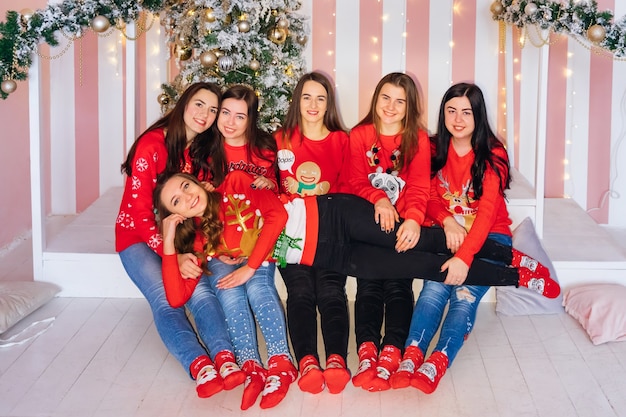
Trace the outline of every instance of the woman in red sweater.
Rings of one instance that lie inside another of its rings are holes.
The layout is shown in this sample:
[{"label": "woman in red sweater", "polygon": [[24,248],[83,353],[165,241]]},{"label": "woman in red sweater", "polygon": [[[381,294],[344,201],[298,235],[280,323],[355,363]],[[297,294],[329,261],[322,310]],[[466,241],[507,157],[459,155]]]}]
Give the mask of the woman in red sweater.
[{"label": "woman in red sweater", "polygon": [[[351,163],[349,173],[350,191],[375,205],[375,220],[386,233],[393,231],[399,217],[406,219],[397,232],[405,250],[414,247],[419,239],[429,194],[430,148],[427,132],[421,123],[422,105],[418,90],[412,78],[402,73],[390,73],[380,80],[373,94],[369,114],[350,131]],[[355,328],[359,359],[359,368],[352,380],[354,385],[370,391],[379,391],[389,389],[388,376],[395,371],[399,365],[410,322],[414,299],[410,280],[393,279],[391,272],[384,271],[379,280],[364,280],[357,275],[357,291],[355,305]],[[384,337],[380,337],[383,320],[385,325]]]},{"label": "woman in red sweater", "polygon": [[[398,373],[392,376],[391,383],[394,388],[411,385],[426,393],[432,393],[461,348],[474,326],[478,305],[490,286],[473,285],[467,280],[469,267],[480,257],[479,250],[488,238],[510,247],[511,243],[510,221],[505,200],[505,191],[510,185],[509,163],[507,153],[503,145],[496,137],[489,125],[484,98],[481,89],[474,84],[460,83],[449,88],[441,101],[437,133],[433,140],[436,145],[432,166],[432,176],[427,216],[431,223],[442,228],[445,233],[447,247],[455,254],[442,267],[448,271],[447,283],[425,282],[415,307],[402,363]],[[431,355],[424,362],[424,355],[444,318],[439,338]],[[541,291],[546,282],[532,279],[527,285]],[[555,287],[554,296],[559,295]],[[447,306],[447,314],[442,317]]]},{"label": "woman in red sweater", "polygon": [[[162,239],[157,226],[152,204],[152,195],[159,174],[184,170],[199,175],[208,168],[206,155],[202,150],[205,144],[213,140],[215,133],[212,129],[219,107],[221,92],[217,85],[203,82],[190,85],[181,96],[173,109],[142,133],[132,146],[121,170],[126,176],[125,187],[115,227],[116,250],[129,277],[142,293],[150,305],[159,335],[170,353],[177,359],[196,381],[196,389],[199,397],[208,397],[224,388],[230,389],[242,383],[245,376],[239,369],[236,363],[231,342],[225,326],[224,315],[213,291],[208,285],[201,286],[185,304],[196,319],[197,335],[187,317],[185,308],[172,308],[166,300],[161,271]],[[203,273],[193,252],[182,252],[176,260],[184,278],[195,277]]]},{"label": "woman in red sweater", "polygon": [[[350,374],[346,366],[349,332],[349,315],[345,288],[347,276],[331,270],[317,269],[306,265],[288,264],[278,268],[287,290],[287,312],[288,328],[294,353],[300,369],[298,384],[301,390],[315,394],[327,387],[330,393],[340,393],[350,379]],[[274,135],[278,148],[278,163],[280,178],[280,191],[290,198],[321,195],[346,191],[343,172],[349,157],[349,139],[338,113],[333,85],[326,76],[318,72],[311,72],[301,77],[293,92],[292,101],[281,130]],[[317,323],[318,309],[320,317],[321,329],[325,350],[326,363],[325,370],[321,369],[318,352],[318,327]]]},{"label": "woman in red sweater", "polygon": [[[379,279],[380,272],[390,269],[394,277],[410,280],[416,278],[451,283],[442,265],[452,256],[446,245],[446,237],[441,228],[424,228],[416,245],[410,250],[401,249],[403,243],[396,231],[387,233],[371,220],[375,210],[372,204],[361,198],[350,194],[330,194],[309,198],[295,198],[290,200],[266,190],[254,190],[249,188],[250,177],[243,173],[228,174],[226,181],[216,191],[208,192],[195,177],[180,173],[158,183],[154,195],[154,204],[165,226],[165,218],[179,227],[164,233],[164,240],[172,239],[170,250],[164,258],[164,278],[167,297],[172,305],[182,304],[192,293],[198,282],[180,277],[174,252],[189,251],[214,257],[223,245],[238,249],[228,253],[236,264],[250,258],[275,260],[281,264],[301,264],[333,270],[349,275],[357,274],[369,280]],[[550,279],[547,268],[509,246],[487,239],[470,267],[466,282],[474,285],[521,286],[530,287],[535,279],[544,284],[533,289],[551,299],[559,294],[559,284]],[[261,218],[264,224],[253,253],[248,255],[245,248],[249,239],[249,231]],[[230,288],[244,284],[248,278],[232,273],[221,278],[218,284],[219,288]],[[523,266],[534,262],[536,266],[533,271]],[[206,256],[199,256],[202,265],[207,266]],[[246,219],[243,223],[234,223],[233,218]],[[499,265],[478,257],[500,262]],[[405,222],[401,218],[396,226]]]}]

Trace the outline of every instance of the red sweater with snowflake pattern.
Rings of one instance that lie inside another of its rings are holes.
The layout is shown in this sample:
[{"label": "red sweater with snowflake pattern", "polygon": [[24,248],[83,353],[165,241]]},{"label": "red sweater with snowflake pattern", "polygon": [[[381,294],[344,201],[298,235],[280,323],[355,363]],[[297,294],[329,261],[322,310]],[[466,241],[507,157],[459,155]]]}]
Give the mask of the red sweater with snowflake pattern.
[{"label": "red sweater with snowflake pattern", "polygon": [[115,248],[118,253],[136,243],[145,243],[158,254],[162,256],[162,238],[157,226],[152,201],[152,195],[155,188],[157,176],[165,169],[168,153],[165,144],[165,137],[163,129],[156,129],[146,133],[139,139],[134,157],[131,163],[131,175],[127,176],[119,211],[115,226]]}]

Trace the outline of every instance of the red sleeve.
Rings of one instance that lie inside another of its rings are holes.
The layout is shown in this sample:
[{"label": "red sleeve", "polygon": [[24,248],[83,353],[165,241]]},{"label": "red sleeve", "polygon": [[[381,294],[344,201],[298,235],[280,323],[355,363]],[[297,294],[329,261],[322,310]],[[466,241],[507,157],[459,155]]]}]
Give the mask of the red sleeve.
[{"label": "red sleeve", "polygon": [[348,193],[352,190],[349,183],[350,173],[349,169],[351,160],[350,141],[348,136],[344,131],[339,131],[334,133],[335,137],[333,139],[339,143],[338,157],[339,169],[337,180],[333,187],[331,192],[344,193]]},{"label": "red sleeve", "polygon": [[[284,228],[287,220],[287,214],[283,204],[275,193],[271,191],[263,189],[258,190],[250,188],[251,177],[247,174],[240,171],[232,171],[220,187],[220,191],[226,194],[245,194],[245,198],[249,199],[252,207],[259,211],[263,219],[263,224],[258,238],[251,253],[248,258],[248,265],[253,268],[258,268],[264,260],[268,259],[281,232]],[[237,239],[240,239],[240,233],[235,230],[238,225],[231,225],[226,221],[224,235],[226,240],[230,236],[238,236]],[[239,242],[237,242],[231,247],[237,247]]]},{"label": "red sleeve", "polygon": [[[471,265],[475,255],[480,249],[502,213],[502,209],[505,208],[506,218],[508,222],[508,214],[503,196],[500,191],[501,179],[489,165],[485,172],[483,182],[483,193],[476,207],[477,209],[476,217],[466,238],[460,248],[455,255],[464,261],[467,265]],[[500,149],[494,149],[494,153],[504,153],[503,157],[506,158],[506,151],[502,148]],[[508,172],[500,172],[504,176],[508,175]]]},{"label": "red sleeve", "polygon": [[189,299],[193,293],[198,282],[198,279],[184,279],[181,275],[179,269],[177,256],[175,253],[170,255],[164,255],[162,258],[162,276],[167,300],[170,305],[175,308],[182,307]]},{"label": "red sleeve", "polygon": [[133,220],[135,231],[148,246],[162,257],[162,239],[157,226],[152,201],[153,194],[156,184],[157,175],[165,169],[167,154],[164,142],[163,130],[159,129],[146,133],[140,140],[131,164],[131,175],[127,180],[122,203],[122,209]]},{"label": "red sleeve", "polygon": [[426,132],[420,130],[418,133],[418,150],[408,167],[408,171],[405,177],[406,185],[402,199],[402,205],[398,211],[401,216],[406,219],[413,219],[420,225],[424,223],[426,211],[430,193],[430,169],[431,163],[429,138]]},{"label": "red sleeve", "polygon": [[367,161],[366,153],[375,141],[375,133],[373,125],[365,125],[354,127],[350,133],[350,146],[349,183],[351,192],[369,201],[374,204],[382,198],[387,198],[385,191],[373,187],[368,179],[368,175],[371,171]]}]

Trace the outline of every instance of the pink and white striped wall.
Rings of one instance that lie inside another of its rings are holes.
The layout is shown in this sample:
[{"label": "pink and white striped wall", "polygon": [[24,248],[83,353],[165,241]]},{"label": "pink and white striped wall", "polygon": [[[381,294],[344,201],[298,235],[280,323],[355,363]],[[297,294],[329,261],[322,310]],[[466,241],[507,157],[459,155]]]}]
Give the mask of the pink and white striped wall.
[{"label": "pink and white striped wall", "polygon": [[[366,113],[374,86],[382,76],[391,71],[407,71],[418,79],[427,111],[425,121],[432,130],[435,126],[440,97],[452,82],[473,81],[480,85],[486,96],[493,126],[512,149],[513,163],[525,175],[531,176],[534,168],[534,132],[524,111],[536,105],[537,73],[536,49],[529,41],[522,49],[515,39],[507,57],[499,52],[500,31],[489,10],[491,0],[304,0],[301,12],[310,16],[311,33],[306,54],[309,69],[323,71],[335,79],[341,112],[347,126],[352,126]],[[128,37],[141,36],[131,41],[117,30],[101,38],[90,32],[56,59],[40,59],[41,67],[43,162],[47,211],[56,214],[81,212],[109,187],[123,184],[119,166],[136,135],[159,116],[157,97],[160,85],[174,72],[166,62],[167,52],[160,26],[156,21],[149,30],[129,27]],[[553,34],[549,48],[547,106],[546,197],[572,197],[600,223],[626,228],[626,197],[626,182],[621,167],[626,158],[622,144],[626,129],[626,63],[591,51],[573,38]],[[24,164],[24,144],[28,143],[25,115],[28,83],[19,83],[17,92],[0,104],[0,123],[11,128],[3,131],[2,173],[4,178],[11,178]],[[3,203],[3,214],[15,215],[16,220],[8,232],[0,230],[0,249],[30,228],[28,193],[24,189],[27,182],[0,182],[0,195],[16,195],[21,212]],[[506,126],[506,60],[510,58],[514,101],[514,126]],[[618,18],[626,14],[626,3],[614,0],[598,0],[599,9],[611,9]],[[25,7],[22,0],[9,0],[0,7],[0,13]],[[51,50],[42,46],[42,54],[54,55],[59,53],[67,41],[61,37],[61,45]],[[28,8],[44,7],[43,1],[33,1]],[[509,28],[508,36],[520,36]]]}]

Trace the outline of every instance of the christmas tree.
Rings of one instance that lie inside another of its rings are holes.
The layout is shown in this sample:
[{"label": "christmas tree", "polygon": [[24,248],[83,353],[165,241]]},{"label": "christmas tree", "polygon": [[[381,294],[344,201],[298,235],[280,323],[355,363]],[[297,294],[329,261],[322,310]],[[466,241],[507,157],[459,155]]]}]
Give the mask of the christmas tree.
[{"label": "christmas tree", "polygon": [[261,126],[271,132],[279,127],[288,109],[292,90],[305,69],[305,63],[302,54],[308,38],[304,16],[297,12],[301,6],[300,0],[210,0],[180,1],[172,0],[162,12],[161,21],[167,32],[172,54],[180,71],[171,84],[163,84],[163,92],[158,98],[164,110],[168,109],[189,84],[199,81],[215,82],[224,87],[235,84],[247,84],[255,90],[259,98],[260,107],[259,111]]}]

